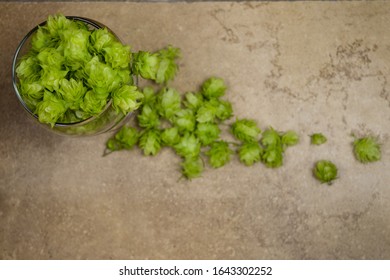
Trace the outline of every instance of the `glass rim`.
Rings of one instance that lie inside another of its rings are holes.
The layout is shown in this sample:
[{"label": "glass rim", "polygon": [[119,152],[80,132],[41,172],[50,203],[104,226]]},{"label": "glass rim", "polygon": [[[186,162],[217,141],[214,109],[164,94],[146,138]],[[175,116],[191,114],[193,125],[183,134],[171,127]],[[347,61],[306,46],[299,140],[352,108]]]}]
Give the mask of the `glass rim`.
[{"label": "glass rim", "polygon": [[[39,28],[47,23],[47,20],[37,25],[26,34],[21,41],[18,46],[15,52],[12,63],[12,81],[14,90],[17,97],[19,101],[25,110],[39,122],[38,116],[33,112],[32,112],[23,99],[19,91],[17,83],[16,70],[17,65],[20,52],[24,46],[26,42]],[[111,97],[102,111],[98,114],[77,122],[68,123],[64,123],[56,122],[52,128],[59,127],[70,127],[81,126],[93,121],[98,118],[102,114],[110,107],[112,103]],[[83,22],[92,26],[97,29],[107,28],[115,37],[119,42],[120,40],[116,34],[109,28],[105,25],[94,20],[88,18],[77,16],[66,16],[67,19],[69,19]]]}]

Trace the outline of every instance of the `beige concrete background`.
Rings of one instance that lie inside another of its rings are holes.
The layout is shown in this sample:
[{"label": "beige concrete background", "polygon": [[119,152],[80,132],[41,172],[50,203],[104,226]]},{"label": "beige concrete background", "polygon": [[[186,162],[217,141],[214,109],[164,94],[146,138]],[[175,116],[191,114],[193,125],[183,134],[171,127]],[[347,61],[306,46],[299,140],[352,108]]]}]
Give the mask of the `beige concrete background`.
[{"label": "beige concrete background", "polygon": [[[0,258],[5,259],[390,259],[390,162],[389,158],[390,104],[388,77],[390,73],[390,2],[371,2],[177,3],[33,3],[29,4],[1,3],[0,90]],[[172,85],[182,92],[196,90],[203,80],[212,75],[223,77],[229,86],[227,97],[233,104],[236,116],[256,119],[263,129],[270,125],[279,130],[295,129],[301,136],[301,143],[287,150],[284,166],[276,170],[266,168],[261,163],[249,168],[241,165],[236,157],[225,167],[215,170],[207,169],[201,178],[190,181],[180,180],[179,160],[171,150],[165,149],[156,157],[144,157],[139,150],[115,153],[103,159],[102,154],[108,134],[87,138],[66,138],[52,134],[31,121],[16,100],[11,84],[11,60],[18,43],[31,28],[55,12],[93,18],[107,25],[136,50],[155,50],[171,44],[182,49],[179,74]],[[350,133],[377,135],[382,143],[383,158],[380,162],[362,165],[353,158]],[[318,159],[328,159],[338,164],[340,175],[333,185],[321,185],[311,175],[311,167]],[[321,132],[328,136],[328,143],[318,147],[310,147],[308,134]]]}]

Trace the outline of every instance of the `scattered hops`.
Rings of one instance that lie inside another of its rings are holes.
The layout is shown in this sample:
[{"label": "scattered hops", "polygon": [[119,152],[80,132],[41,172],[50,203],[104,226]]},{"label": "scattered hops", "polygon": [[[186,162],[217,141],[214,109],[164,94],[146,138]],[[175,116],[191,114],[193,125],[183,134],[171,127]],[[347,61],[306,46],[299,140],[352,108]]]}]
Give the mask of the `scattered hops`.
[{"label": "scattered hops", "polygon": [[[110,152],[129,148],[124,143],[130,142],[132,145],[134,139],[145,155],[153,156],[158,154],[162,147],[171,147],[183,160],[181,167],[183,176],[190,180],[200,176],[204,169],[203,157],[207,157],[211,167],[218,168],[228,163],[233,152],[228,143],[220,139],[221,130],[219,124],[230,118],[233,112],[230,102],[220,99],[225,94],[226,86],[222,79],[213,77],[205,81],[197,93],[187,92],[183,99],[180,93],[172,88],[164,87],[156,93],[151,87],[144,87],[142,94],[142,100],[136,120],[140,131],[134,128],[128,133],[129,127],[123,128],[107,142],[107,148]],[[156,76],[152,72],[151,68],[142,68],[138,61],[136,72],[146,77],[151,76],[153,80]],[[147,54],[139,53],[138,56]]]},{"label": "scattered hops", "polygon": [[283,163],[283,153],[287,147],[295,145],[299,142],[299,137],[297,133],[293,131],[288,131],[284,133],[280,133],[274,130],[272,127],[266,130],[261,134],[261,130],[257,125],[256,120],[246,119],[237,119],[231,126],[231,132],[237,139],[241,141],[241,144],[238,150],[239,158],[241,162],[248,166],[252,165],[256,162],[261,161],[268,167],[273,168],[280,167]]},{"label": "scattered hops", "polygon": [[230,132],[242,143],[231,143],[221,139],[221,124],[232,116],[233,112],[231,103],[220,98],[225,95],[227,88],[223,80],[213,77],[206,80],[202,85],[199,92],[188,92],[183,96],[173,88],[164,87],[156,93],[150,86],[143,89],[143,100],[137,116],[137,125],[140,129],[125,127],[107,142],[107,150],[114,151],[125,149],[130,149],[137,143],[145,155],[156,156],[162,147],[171,147],[182,160],[181,169],[183,177],[191,179],[201,176],[204,169],[204,162],[208,163],[212,168],[219,168],[229,163],[233,154],[238,153],[239,161],[248,166],[261,161],[268,167],[276,168],[283,164],[283,154],[286,148],[297,144],[299,140],[298,133],[291,131],[280,133],[269,127],[261,136],[261,130],[257,125],[256,121],[249,119],[236,119],[230,126]]}]

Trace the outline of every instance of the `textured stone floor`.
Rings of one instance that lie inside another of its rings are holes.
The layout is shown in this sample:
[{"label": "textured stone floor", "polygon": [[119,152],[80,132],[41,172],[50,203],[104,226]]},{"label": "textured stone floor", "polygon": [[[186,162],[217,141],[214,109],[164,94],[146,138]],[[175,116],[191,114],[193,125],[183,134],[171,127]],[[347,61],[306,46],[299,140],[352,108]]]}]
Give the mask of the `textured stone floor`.
[{"label": "textured stone floor", "polygon": [[[359,2],[354,2],[190,3],[0,3],[0,66],[0,258],[5,259],[390,259],[390,254],[390,103],[388,78],[390,73],[390,2]],[[49,15],[57,12],[93,18],[107,25],[136,50],[155,50],[170,44],[181,48],[180,73],[171,85],[182,92],[196,90],[203,80],[212,75],[223,77],[229,87],[227,98],[233,103],[235,116],[253,118],[264,128],[271,126],[280,130],[295,129],[301,136],[300,144],[287,150],[284,166],[274,170],[259,164],[249,168],[241,165],[236,157],[225,167],[215,170],[207,168],[202,177],[191,181],[180,179],[179,160],[171,150],[166,149],[154,158],[142,156],[139,150],[117,153],[101,157],[108,134],[85,138],[66,138],[47,131],[28,118],[15,97],[11,83],[11,61],[18,43],[29,30]],[[380,162],[364,165],[354,159],[351,148],[352,135],[372,134],[380,138],[383,158]],[[312,176],[311,169],[315,160],[330,159],[339,167],[339,178],[331,186],[319,184]],[[321,132],[328,136],[328,143],[318,147],[310,146],[308,134]]]}]

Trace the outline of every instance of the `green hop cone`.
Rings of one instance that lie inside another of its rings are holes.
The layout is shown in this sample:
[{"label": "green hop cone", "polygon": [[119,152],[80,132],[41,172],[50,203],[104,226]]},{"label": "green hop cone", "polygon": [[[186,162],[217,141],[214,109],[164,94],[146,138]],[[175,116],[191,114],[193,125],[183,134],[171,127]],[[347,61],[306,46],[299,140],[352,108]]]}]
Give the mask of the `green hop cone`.
[{"label": "green hop cone", "polygon": [[281,142],[282,144],[284,149],[286,148],[284,147],[292,146],[296,145],[299,141],[299,135],[294,131],[288,131],[284,133],[283,133],[281,137]]},{"label": "green hop cone", "polygon": [[144,87],[143,90],[143,96],[144,94],[143,100],[143,104],[147,104],[151,106],[154,106],[156,102],[157,98],[157,96],[153,88],[151,87]]},{"label": "green hop cone", "polygon": [[154,106],[148,103],[147,103],[142,106],[141,112],[137,115],[138,123],[139,126],[145,128],[158,128],[160,124],[160,119],[158,114],[157,111]]},{"label": "green hop cone", "polygon": [[88,48],[89,44],[89,38],[90,32],[86,30],[80,29],[78,30],[68,30],[63,33],[64,47],[64,56],[67,66],[72,70],[76,70],[83,67],[83,65],[89,61],[93,57],[89,52]]},{"label": "green hop cone", "polygon": [[277,132],[271,127],[263,132],[261,142],[265,147],[277,147],[281,146],[282,139],[281,138],[278,132]]},{"label": "green hop cone", "polygon": [[106,104],[107,101],[105,97],[102,98],[95,93],[91,90],[90,90],[88,91],[87,91],[80,105],[80,106],[83,110],[85,112],[90,115],[95,115],[101,112]]},{"label": "green hop cone", "polygon": [[[125,149],[129,150],[133,148],[137,143],[139,138],[139,134],[137,130],[137,129],[134,128],[129,126],[123,126],[115,135],[106,142],[106,148],[111,152]],[[109,154],[109,151],[107,154],[105,151],[105,155]]]},{"label": "green hop cone", "polygon": [[86,62],[84,70],[86,76],[86,80],[89,86],[93,89],[96,94],[101,95],[107,96],[113,91],[117,89],[121,86],[123,82],[121,76],[112,68],[108,65],[100,61],[98,56],[94,56],[87,64]]},{"label": "green hop cone", "polygon": [[195,133],[198,138],[203,146],[209,145],[210,144],[219,138],[220,132],[221,132],[217,124],[211,123],[198,123],[197,126]]},{"label": "green hop cone", "polygon": [[31,38],[31,47],[33,51],[38,53],[39,52],[45,48],[52,48],[56,46],[57,40],[54,40],[50,34],[47,30],[47,28],[40,26]]},{"label": "green hop cone", "polygon": [[58,15],[49,15],[46,24],[45,28],[51,36],[53,38],[57,39],[63,35],[64,31],[69,30],[77,30],[81,28],[82,28],[82,26],[71,20],[66,18],[65,16],[61,14],[56,14]]},{"label": "green hop cone", "polygon": [[91,44],[90,46],[95,53],[101,53],[103,49],[108,47],[112,45],[116,40],[115,36],[106,28],[101,28],[93,31],[90,37]]},{"label": "green hop cone", "polygon": [[159,130],[155,129],[149,129],[151,130],[146,130],[141,133],[139,140],[139,146],[143,151],[145,156],[146,155],[150,155],[154,156],[155,155],[160,151],[161,147],[161,134]]},{"label": "green hop cone", "polygon": [[189,109],[182,109],[178,111],[177,111],[173,118],[173,122],[176,127],[178,127],[179,131],[184,132],[189,131],[187,132],[191,132],[194,131],[196,123],[195,117],[193,111]]},{"label": "green hop cone", "polygon": [[29,55],[31,56],[26,56],[21,60],[17,66],[16,71],[18,78],[24,81],[33,82],[37,82],[39,79],[39,73],[41,69],[41,66],[40,66],[37,58],[33,56]]},{"label": "green hop cone", "polygon": [[123,126],[115,135],[115,140],[119,142],[124,149],[128,149],[129,150],[133,148],[137,143],[139,138],[139,134],[136,128],[128,126]]},{"label": "green hop cone", "polygon": [[33,99],[39,100],[42,98],[43,98],[44,93],[44,89],[42,85],[38,82],[22,82],[21,80],[20,87],[20,91],[23,96],[25,96],[29,97]]},{"label": "green hop cone", "polygon": [[223,79],[214,77],[208,79],[203,83],[202,88],[202,92],[203,96],[207,99],[218,98],[224,95],[226,90],[226,86]]},{"label": "green hop cone", "polygon": [[174,146],[174,148],[177,154],[185,158],[188,157],[195,157],[199,156],[201,147],[199,140],[194,134],[190,133],[186,133],[185,135],[181,137],[179,142]]},{"label": "green hop cone", "polygon": [[215,121],[217,110],[210,102],[204,102],[199,108],[196,113],[196,121],[199,123],[210,123]]},{"label": "green hop cone", "polygon": [[163,143],[167,146],[172,147],[179,143],[180,139],[179,129],[176,127],[171,127],[163,130],[163,131],[161,134],[161,138]]},{"label": "green hop cone", "polygon": [[40,81],[41,85],[51,92],[56,91],[59,89],[60,85],[60,81],[65,78],[68,73],[69,72],[65,70],[61,70],[54,68],[44,68],[41,72],[41,77]]},{"label": "green hop cone", "polygon": [[257,139],[261,131],[257,126],[257,124],[254,120],[244,119],[237,119],[232,125],[231,130],[232,134],[239,140],[240,140],[244,142],[250,142],[257,141]]},{"label": "green hop cone", "polygon": [[139,92],[136,86],[125,85],[112,92],[113,104],[114,109],[118,112],[120,111],[124,114],[126,114],[135,110],[138,109],[141,104],[141,101],[143,97],[143,93]]},{"label": "green hop cone", "polygon": [[232,117],[233,113],[232,105],[229,101],[221,100],[217,99],[219,100],[211,100],[210,102],[214,105],[216,109],[215,114],[218,119],[222,121],[226,120]]},{"label": "green hop cone", "polygon": [[[110,138],[106,143],[106,147],[109,151],[113,152],[114,151],[118,151],[123,149],[123,147],[121,143],[117,140],[114,138]],[[104,155],[106,155],[110,153],[110,152],[105,151]]]},{"label": "green hop cone", "polygon": [[206,155],[209,156],[209,161],[210,165],[214,168],[218,168],[223,166],[230,161],[231,155],[234,152],[229,148],[229,144],[225,141],[215,141],[210,145],[210,149],[206,152]]},{"label": "green hop cone", "polygon": [[45,69],[50,70],[61,70],[62,67],[65,61],[65,58],[61,51],[56,48],[45,48],[38,53],[36,57],[40,66]]},{"label": "green hop cone", "polygon": [[203,163],[200,157],[186,157],[182,163],[182,174],[188,179],[192,179],[198,177],[200,177],[203,171],[204,165],[203,167]]},{"label": "green hop cone", "polygon": [[70,108],[72,109],[76,109],[80,108],[80,104],[88,88],[84,87],[84,86],[82,81],[77,81],[72,78],[72,79],[68,80],[66,79],[62,79],[59,83],[59,87],[58,91],[66,102],[68,103]]},{"label": "green hop cone", "polygon": [[327,138],[321,133],[315,133],[311,135],[310,134],[311,140],[311,144],[314,145],[320,145],[326,142],[327,142]]},{"label": "green hop cone", "polygon": [[238,151],[239,155],[239,158],[241,162],[248,166],[250,166],[257,162],[261,160],[261,156],[263,152],[263,149],[258,142],[245,142],[240,146]]},{"label": "green hop cone", "polygon": [[334,180],[337,178],[338,170],[335,164],[334,165],[331,161],[323,160],[319,160],[315,165],[313,171],[313,173],[315,177],[316,178],[323,183],[327,183],[329,184]]},{"label": "green hop cone", "polygon": [[53,94],[47,91],[45,91],[44,96],[42,101],[37,104],[36,110],[35,112],[38,116],[40,122],[49,124],[53,127],[54,125],[61,116],[67,111],[66,102],[61,99],[57,97]]},{"label": "green hop cone", "polygon": [[115,42],[110,45],[106,47],[103,48],[103,52],[105,60],[106,63],[110,64],[112,68],[125,68],[129,67],[131,56],[130,47],[122,44],[118,42]]},{"label": "green hop cone", "polygon": [[178,67],[175,60],[180,57],[180,49],[172,47],[173,46],[168,46],[167,48],[159,50],[157,54],[159,61],[155,82],[159,84],[165,83],[174,78],[176,74]]},{"label": "green hop cone", "polygon": [[362,137],[364,138],[356,139],[353,144],[353,149],[356,159],[362,163],[366,163],[378,161],[381,159],[381,151],[380,146],[378,142],[375,138],[371,137]]},{"label": "green hop cone", "polygon": [[283,151],[281,146],[271,146],[267,148],[266,148],[262,156],[262,161],[267,167],[271,168],[275,168],[279,167],[283,165]]},{"label": "green hop cone", "polygon": [[157,54],[152,54],[149,52],[143,51],[139,51],[133,55],[132,69],[133,69],[134,74],[139,75],[143,78],[146,79],[155,80],[156,78],[158,68],[159,64],[159,59]]},{"label": "green hop cone", "polygon": [[202,97],[201,93],[195,93],[189,92],[185,94],[185,98],[183,102],[186,108],[194,110],[198,110],[203,103],[203,95]]},{"label": "green hop cone", "polygon": [[175,89],[171,88],[163,88],[159,93],[157,97],[157,101],[160,115],[161,116],[169,120],[181,109],[181,99],[180,95]]}]

